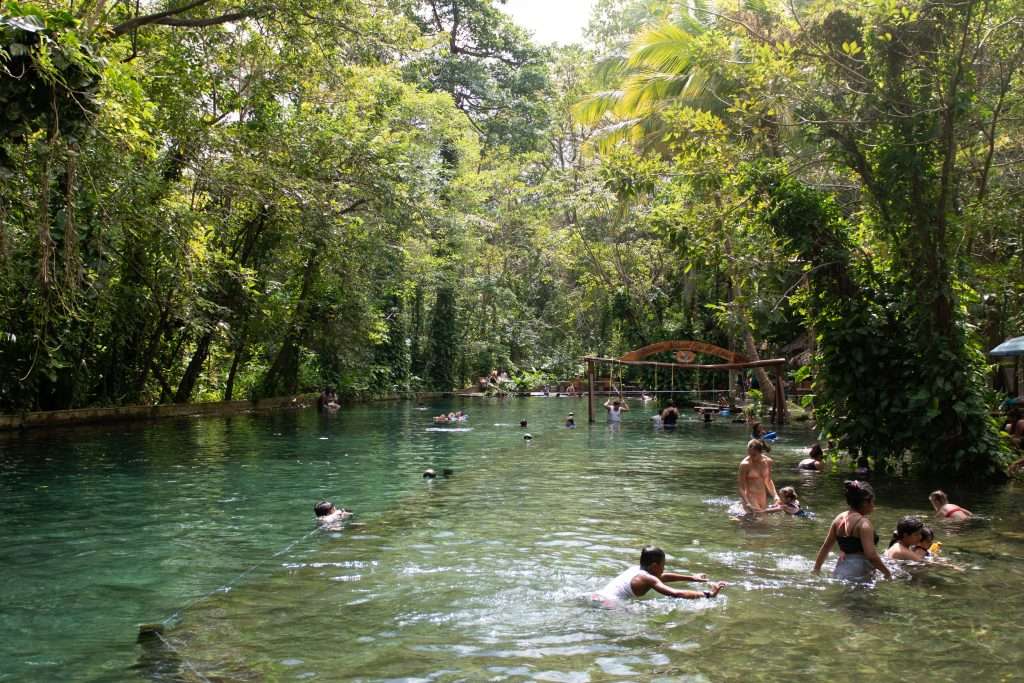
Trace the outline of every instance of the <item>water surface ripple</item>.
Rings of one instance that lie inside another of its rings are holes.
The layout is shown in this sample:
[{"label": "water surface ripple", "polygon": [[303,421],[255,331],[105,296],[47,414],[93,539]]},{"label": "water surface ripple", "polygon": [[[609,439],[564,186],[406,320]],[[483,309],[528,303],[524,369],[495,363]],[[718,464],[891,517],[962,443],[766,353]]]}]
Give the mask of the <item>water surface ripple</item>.
[{"label": "water surface ripple", "polygon": [[[946,555],[966,571],[928,570],[864,590],[808,574],[832,515],[841,510],[841,471],[808,476],[793,469],[812,437],[798,426],[784,430],[774,450],[777,485],[794,485],[817,519],[774,519],[758,524],[738,523],[726,513],[735,496],[735,471],[746,438],[743,426],[685,420],[674,433],[654,432],[639,408],[617,429],[585,423],[585,402],[563,398],[434,404],[425,412],[410,404],[357,405],[329,418],[309,412],[178,421],[36,433],[0,439],[0,533],[4,580],[0,585],[0,680],[225,681],[810,681],[890,676],[905,681],[1018,680],[1024,663],[1018,620],[1024,605],[1022,490],[1016,484],[990,491],[958,491],[957,500],[984,517],[964,529],[937,527]],[[617,610],[595,609],[584,597],[633,562],[647,542],[666,548],[673,566],[732,582],[719,600],[677,601],[655,596]],[[936,484],[882,478],[875,521],[884,537],[901,514],[928,514],[927,492]],[[341,532],[314,532],[311,506],[324,497],[358,511]],[[471,414],[464,431],[438,430],[429,415],[459,406]],[[137,644],[138,624],[167,620],[166,643]],[[450,478],[422,479],[426,467],[455,470]],[[581,423],[574,431],[560,427],[570,409]],[[525,417],[534,438],[527,443],[517,422]]]}]

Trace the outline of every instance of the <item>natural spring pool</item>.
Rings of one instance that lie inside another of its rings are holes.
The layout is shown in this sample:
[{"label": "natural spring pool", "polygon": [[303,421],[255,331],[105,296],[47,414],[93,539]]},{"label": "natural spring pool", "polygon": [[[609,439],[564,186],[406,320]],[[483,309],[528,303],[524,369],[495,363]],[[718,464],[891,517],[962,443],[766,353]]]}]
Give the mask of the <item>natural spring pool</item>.
[{"label": "natural spring pool", "polygon": [[[501,401],[438,402],[423,410],[411,403],[355,405],[331,417],[310,411],[59,430],[0,438],[0,681],[817,681],[822,680],[993,681],[1024,680],[1024,645],[1019,622],[1024,609],[1024,488],[1014,484],[982,491],[961,490],[953,483],[875,477],[878,508],[872,517],[884,540],[902,514],[931,515],[926,493],[939,485],[982,518],[963,528],[933,524],[947,557],[965,571],[931,569],[868,589],[809,575],[814,556],[841,501],[842,470],[806,475],[793,469],[814,437],[800,426],[785,428],[773,450],[777,486],[793,485],[817,519],[779,518],[756,524],[739,523],[728,516],[747,430],[721,420],[707,427],[688,415],[675,432],[654,432],[638,403],[619,429],[587,424],[585,400],[533,398]],[[653,594],[625,609],[595,609],[582,598],[632,563],[647,542],[668,551],[670,568],[731,582],[718,600],[674,600]],[[322,497],[357,512],[341,533],[315,531],[311,505]],[[471,415],[458,432],[430,422],[435,413],[461,407]],[[139,623],[166,621],[165,642],[136,643]],[[426,467],[453,469],[455,475],[427,482],[420,474]],[[578,429],[561,428],[569,410],[576,411]]]}]

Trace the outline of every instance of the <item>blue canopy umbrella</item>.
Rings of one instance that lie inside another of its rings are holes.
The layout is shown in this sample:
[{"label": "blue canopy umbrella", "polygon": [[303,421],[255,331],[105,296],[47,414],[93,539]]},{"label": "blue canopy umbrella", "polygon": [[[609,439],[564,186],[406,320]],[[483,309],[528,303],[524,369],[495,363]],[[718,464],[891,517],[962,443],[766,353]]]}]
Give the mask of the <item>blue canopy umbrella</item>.
[{"label": "blue canopy umbrella", "polygon": [[1024,336],[1009,339],[1000,344],[989,352],[988,355],[996,357],[1007,357],[1024,355]]},{"label": "blue canopy umbrella", "polygon": [[989,352],[989,356],[1002,358],[1009,357],[1014,358],[1014,368],[1013,375],[1017,390],[1018,401],[1024,398],[1024,368],[1021,361],[1024,356],[1024,336],[1008,339],[997,346]]}]

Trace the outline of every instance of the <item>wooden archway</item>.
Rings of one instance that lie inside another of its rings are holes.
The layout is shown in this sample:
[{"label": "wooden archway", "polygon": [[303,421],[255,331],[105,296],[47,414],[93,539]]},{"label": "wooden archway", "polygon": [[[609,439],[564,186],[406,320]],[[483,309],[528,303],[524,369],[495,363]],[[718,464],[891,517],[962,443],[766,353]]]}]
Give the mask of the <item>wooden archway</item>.
[{"label": "wooden archway", "polygon": [[675,351],[677,360],[682,363],[691,363],[694,355],[690,355],[690,360],[683,360],[682,354],[686,353],[693,354],[700,353],[717,357],[728,363],[747,363],[751,362],[749,358],[743,355],[706,342],[694,341],[671,340],[659,342],[628,352],[618,359],[622,361],[638,361],[643,360],[655,354],[670,351]]},{"label": "wooden archway", "polygon": [[[654,343],[629,352],[618,358],[605,358],[593,356],[584,357],[587,367],[588,389],[588,417],[590,422],[594,422],[594,404],[595,364],[600,363],[618,365],[628,365],[666,367],[677,369],[695,369],[725,371],[753,368],[774,368],[776,377],[775,394],[771,399],[775,408],[773,421],[781,424],[785,422],[786,417],[784,384],[782,374],[787,359],[781,358],[754,361],[743,355],[706,342],[687,340],[671,340]],[[671,363],[643,360],[653,355],[665,352],[675,352],[676,363]],[[714,356],[725,362],[711,364],[695,363],[697,353]]]}]

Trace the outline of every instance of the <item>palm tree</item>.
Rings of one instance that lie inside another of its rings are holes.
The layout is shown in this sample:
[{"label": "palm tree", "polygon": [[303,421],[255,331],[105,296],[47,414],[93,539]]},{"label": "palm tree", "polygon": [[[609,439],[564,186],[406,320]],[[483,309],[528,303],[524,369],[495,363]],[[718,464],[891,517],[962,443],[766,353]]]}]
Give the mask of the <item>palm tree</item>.
[{"label": "palm tree", "polygon": [[581,123],[588,125],[602,125],[594,142],[602,152],[623,143],[630,143],[644,152],[666,152],[663,144],[665,129],[663,114],[667,109],[688,106],[720,113],[724,110],[724,101],[716,96],[714,89],[722,80],[698,64],[697,41],[709,28],[691,15],[683,15],[673,20],[649,27],[637,35],[627,56],[612,56],[602,61],[596,68],[595,77],[606,88],[583,99],[574,108],[574,114]]}]

